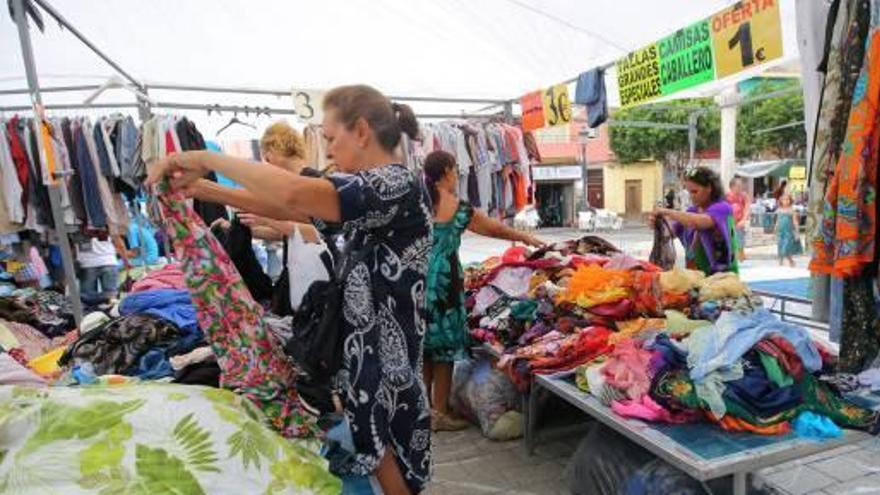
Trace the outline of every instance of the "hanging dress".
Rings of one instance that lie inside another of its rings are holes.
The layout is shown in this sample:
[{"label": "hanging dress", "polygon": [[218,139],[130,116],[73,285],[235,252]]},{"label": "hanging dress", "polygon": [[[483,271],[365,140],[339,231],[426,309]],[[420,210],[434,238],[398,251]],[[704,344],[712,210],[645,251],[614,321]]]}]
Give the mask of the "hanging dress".
[{"label": "hanging dress", "polygon": [[458,254],[461,242],[461,236],[470,222],[474,211],[472,205],[461,201],[452,219],[447,222],[437,222],[434,226],[432,252],[426,282],[426,303],[428,328],[425,339],[424,348],[426,354],[433,362],[452,362],[465,358],[467,337],[463,271]]}]

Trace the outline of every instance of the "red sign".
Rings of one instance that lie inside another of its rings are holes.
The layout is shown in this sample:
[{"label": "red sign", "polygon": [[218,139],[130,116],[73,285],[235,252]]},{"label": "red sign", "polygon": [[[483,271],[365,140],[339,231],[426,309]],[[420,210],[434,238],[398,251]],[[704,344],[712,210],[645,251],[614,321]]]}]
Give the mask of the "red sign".
[{"label": "red sign", "polygon": [[543,100],[542,96],[543,92],[539,90],[527,94],[521,97],[520,101],[522,110],[522,127],[525,132],[542,128],[545,124],[545,120],[543,106]]}]

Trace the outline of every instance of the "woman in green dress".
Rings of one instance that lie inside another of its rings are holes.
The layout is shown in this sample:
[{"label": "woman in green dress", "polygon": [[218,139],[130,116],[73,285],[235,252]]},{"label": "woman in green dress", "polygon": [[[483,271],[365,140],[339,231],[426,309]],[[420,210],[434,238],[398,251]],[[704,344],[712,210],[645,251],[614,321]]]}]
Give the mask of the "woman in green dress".
[{"label": "woman in green dress", "polygon": [[467,422],[450,416],[449,399],[454,361],[465,358],[468,339],[464,294],[464,277],[458,254],[462,234],[466,229],[489,237],[520,242],[532,246],[542,246],[541,241],[525,233],[518,231],[490,218],[458,198],[458,166],[454,156],[444,151],[435,151],[427,156],[424,165],[424,180],[432,199],[434,224],[432,253],[430,257],[426,285],[426,313],[428,326],[424,344],[424,382],[432,404],[432,428],[436,431],[450,431],[466,428]]}]

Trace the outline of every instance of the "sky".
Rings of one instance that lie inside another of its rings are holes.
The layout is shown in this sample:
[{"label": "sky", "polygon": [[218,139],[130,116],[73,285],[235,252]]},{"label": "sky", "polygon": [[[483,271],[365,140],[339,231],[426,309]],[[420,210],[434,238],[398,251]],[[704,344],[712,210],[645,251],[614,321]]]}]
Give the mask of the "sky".
[{"label": "sky", "polygon": [[[729,0],[330,0],[317,1],[283,0],[113,0],[49,0],[55,9],[136,78],[148,82],[288,88],[327,88],[346,83],[368,83],[393,96],[512,98],[570,78],[597,65],[601,65],[734,3]],[[32,29],[38,73],[44,86],[103,82],[113,71],[67,32],[48,19],[45,34]],[[26,87],[16,29],[5,8],[0,10],[0,88]],[[162,100],[290,106],[288,99],[170,93],[153,96]],[[794,0],[781,0],[787,61],[797,57],[794,35]],[[417,111],[435,113],[472,111],[480,106],[418,104]],[[84,94],[45,96],[48,103],[82,101]],[[28,103],[23,97],[0,97],[0,105]],[[101,98],[104,102],[132,99],[119,91]],[[612,105],[616,100],[616,84],[612,73],[608,79]],[[701,89],[701,94],[717,91],[716,84]]]}]

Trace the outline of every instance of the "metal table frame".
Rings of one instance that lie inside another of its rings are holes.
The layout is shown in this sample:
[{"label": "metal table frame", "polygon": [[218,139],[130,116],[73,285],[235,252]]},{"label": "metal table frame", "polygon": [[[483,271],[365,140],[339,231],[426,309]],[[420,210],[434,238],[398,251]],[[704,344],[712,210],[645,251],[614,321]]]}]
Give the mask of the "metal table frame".
[{"label": "metal table frame", "polygon": [[828,326],[827,322],[816,320],[811,317],[791,314],[786,311],[786,307],[787,303],[794,303],[808,305],[812,305],[813,301],[811,299],[789,294],[776,293],[764,290],[756,289],[751,289],[753,294],[765,298],[780,302],[780,306],[777,310],[775,302],[769,309],[770,311],[779,315],[782,321],[789,321],[807,327],[819,330],[828,331]]},{"label": "metal table frame", "polygon": [[842,446],[858,442],[868,437],[867,433],[845,430],[844,437],[817,442],[801,439],[793,439],[711,460],[702,459],[685,447],[644,422],[624,418],[617,415],[589,394],[581,391],[574,385],[565,380],[536,375],[530,393],[526,395],[528,404],[524,412],[526,449],[529,453],[533,452],[535,439],[535,423],[538,407],[538,395],[542,389],[554,394],[609,427],[701,482],[732,475],[734,495],[745,495],[747,491],[747,478],[749,473],[755,470],[770,467]]}]

